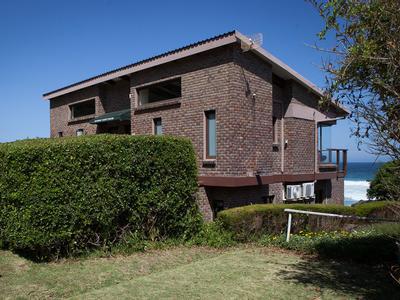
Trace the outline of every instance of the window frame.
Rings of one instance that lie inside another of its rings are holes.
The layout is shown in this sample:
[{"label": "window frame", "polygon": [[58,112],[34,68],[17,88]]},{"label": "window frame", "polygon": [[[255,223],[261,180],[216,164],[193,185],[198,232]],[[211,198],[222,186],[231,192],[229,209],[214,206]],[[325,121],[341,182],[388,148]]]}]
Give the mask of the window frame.
[{"label": "window frame", "polygon": [[[163,133],[163,125],[162,118],[160,117],[158,117],[153,119],[153,135],[161,135],[162,137]],[[157,122],[160,121],[161,133],[159,134],[157,134]]]},{"label": "window frame", "polygon": [[[136,107],[141,108],[139,107],[144,107],[148,105],[155,105],[176,99],[178,99],[182,98],[182,77],[180,76],[176,76],[178,77],[170,78],[165,80],[161,80],[154,82],[148,83],[135,87],[136,103]],[[180,92],[178,96],[161,100],[154,101],[145,103],[142,103],[140,96],[140,92],[143,90],[153,88],[151,87],[162,85],[169,82],[173,82],[171,81],[179,81],[180,85]]]},{"label": "window frame", "polygon": [[[204,156],[205,160],[216,160],[217,156],[217,123],[216,112],[215,108],[210,110],[204,111],[204,145],[205,143],[204,148],[205,154]],[[209,155],[210,151],[209,138],[209,125],[208,123],[210,114],[214,114],[215,126],[215,155]]]},{"label": "window frame", "polygon": [[[80,119],[89,118],[95,115],[96,113],[96,99],[94,98],[89,98],[80,101],[69,104],[69,119],[71,120],[75,120]],[[93,102],[94,106],[94,111],[93,113],[77,117],[74,116],[74,107],[78,106],[77,105],[83,104],[86,102]]]}]

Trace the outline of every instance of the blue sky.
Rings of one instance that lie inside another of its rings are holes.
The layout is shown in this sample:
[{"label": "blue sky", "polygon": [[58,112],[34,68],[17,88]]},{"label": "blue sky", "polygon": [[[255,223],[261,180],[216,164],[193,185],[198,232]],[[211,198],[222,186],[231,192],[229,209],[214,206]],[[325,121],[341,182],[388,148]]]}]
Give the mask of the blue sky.
[{"label": "blue sky", "polygon": [[[322,54],[308,46],[316,41],[316,34],[322,25],[321,19],[310,4],[301,0],[267,1],[207,1],[137,1],[105,0],[89,1],[1,0],[0,5],[0,101],[1,105],[0,132],[0,142],[11,141],[28,137],[49,137],[49,103],[40,97],[43,93],[124,65],[206,38],[235,29],[245,34],[260,32],[264,35],[263,47],[320,87],[324,82],[324,75],[319,68]],[[376,158],[363,151],[357,151],[356,140],[350,137],[350,122],[341,120],[332,133],[332,147],[349,148],[349,161],[372,161]]]}]

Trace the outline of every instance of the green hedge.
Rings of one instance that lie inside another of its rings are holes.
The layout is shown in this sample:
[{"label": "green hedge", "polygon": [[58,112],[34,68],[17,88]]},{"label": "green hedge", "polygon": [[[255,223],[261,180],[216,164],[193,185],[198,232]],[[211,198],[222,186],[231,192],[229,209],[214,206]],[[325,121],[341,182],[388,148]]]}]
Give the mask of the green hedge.
[{"label": "green hedge", "polygon": [[[287,225],[287,215],[284,211],[285,208],[348,215],[367,216],[371,215],[378,216],[374,213],[393,203],[388,201],[377,201],[363,204],[352,207],[337,205],[311,204],[260,204],[234,208],[222,211],[218,214],[218,218],[226,229],[234,233],[237,239],[241,240],[245,240],[265,234],[278,234],[284,231]],[[347,221],[344,219],[309,216],[299,214],[295,214],[293,218],[293,232],[297,232],[301,230],[336,230],[342,228]]]},{"label": "green hedge", "polygon": [[45,256],[51,254],[76,252],[92,246],[106,246],[123,239],[126,233],[135,234],[152,240],[170,237],[182,237],[189,236],[198,231],[202,222],[193,195],[197,189],[197,170],[194,150],[189,140],[180,138],[167,137],[98,135],[81,137],[52,139],[39,139],[0,144],[0,240],[4,247],[31,252],[39,256]]},{"label": "green hedge", "polygon": [[375,263],[392,262],[398,259],[398,248],[395,241],[400,239],[400,223],[384,223],[364,226],[350,232],[343,231],[329,232],[302,232],[291,235],[290,241],[286,243],[286,238],[285,234],[272,236],[273,235],[265,235],[259,241],[260,244],[266,246],[274,246],[292,250],[297,250],[303,252],[317,254],[324,257],[338,259],[346,259],[369,264]]}]

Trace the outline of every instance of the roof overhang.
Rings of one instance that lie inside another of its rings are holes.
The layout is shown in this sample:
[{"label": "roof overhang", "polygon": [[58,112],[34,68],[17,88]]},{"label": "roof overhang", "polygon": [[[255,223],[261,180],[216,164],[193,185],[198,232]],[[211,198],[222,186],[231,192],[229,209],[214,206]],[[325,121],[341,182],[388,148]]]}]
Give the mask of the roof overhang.
[{"label": "roof overhang", "polygon": [[[269,52],[261,47],[250,47],[250,50],[261,58],[266,61],[272,65],[272,69],[275,74],[281,77],[286,80],[290,79],[298,83],[321,98],[324,94],[323,91],[310,81],[301,75]],[[338,102],[333,102],[333,100],[330,104],[340,111],[340,113],[346,115],[351,112],[345,107]],[[251,46],[251,42],[249,38],[239,32],[236,32],[236,36],[240,42]]]},{"label": "roof overhang", "polygon": [[[233,31],[215,37],[168,52],[127,66],[99,75],[77,83],[67,86],[45,94],[42,96],[47,100],[91,86],[119,78],[143,70],[177,60],[213,49],[230,44],[237,43],[251,45],[251,41],[249,38],[237,31]],[[283,62],[261,47],[249,47],[250,50],[262,59],[272,65],[273,72],[286,80],[291,79],[297,82],[318,96],[323,96],[323,92],[314,84],[295,71]],[[345,115],[350,113],[346,108],[339,103],[333,102],[331,103]]]},{"label": "roof overhang", "polygon": [[148,59],[133,64],[92,78],[45,94],[43,95],[44,99],[50,100],[51,99],[78,90],[123,76],[127,75],[146,69],[167,63],[200,53],[226,45],[237,42],[235,31],[191,45]]}]

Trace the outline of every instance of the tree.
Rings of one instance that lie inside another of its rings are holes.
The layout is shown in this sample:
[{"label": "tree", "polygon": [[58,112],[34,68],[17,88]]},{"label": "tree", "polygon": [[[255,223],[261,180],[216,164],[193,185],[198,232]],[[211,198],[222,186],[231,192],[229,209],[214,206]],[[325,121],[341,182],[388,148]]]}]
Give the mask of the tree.
[{"label": "tree", "polygon": [[368,191],[368,199],[385,200],[400,200],[400,177],[398,175],[400,168],[400,161],[393,161],[384,164],[378,171],[374,178],[371,182]]},{"label": "tree", "polygon": [[335,42],[331,47],[323,49],[317,45],[317,49],[328,52],[331,57],[323,63],[323,68],[327,73],[327,85],[322,103],[327,103],[333,99],[346,105],[351,111],[350,118],[355,124],[352,134],[358,138],[359,142],[367,145],[369,152],[380,155],[387,155],[396,160],[400,160],[400,0],[308,0],[317,8],[326,26],[319,32],[319,38],[324,41],[331,32],[335,37]]}]

